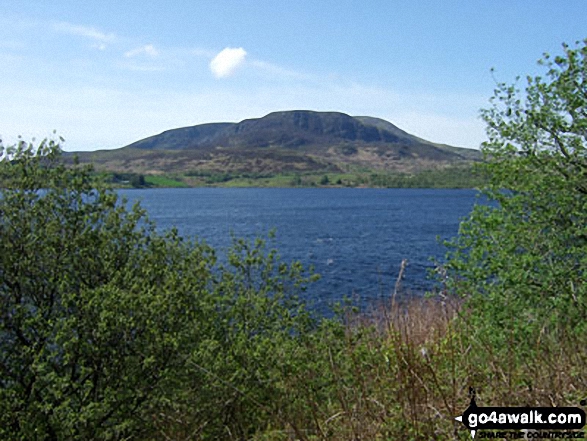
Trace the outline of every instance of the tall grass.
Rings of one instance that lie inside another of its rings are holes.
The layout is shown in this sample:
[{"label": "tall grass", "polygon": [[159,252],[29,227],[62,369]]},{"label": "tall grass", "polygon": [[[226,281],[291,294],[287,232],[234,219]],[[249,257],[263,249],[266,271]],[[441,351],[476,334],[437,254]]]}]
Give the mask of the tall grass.
[{"label": "tall grass", "polygon": [[[472,336],[469,317],[474,313],[465,301],[441,292],[430,298],[415,297],[400,303],[393,294],[389,300],[368,314],[348,311],[337,321],[324,320],[315,332],[298,340],[289,352],[284,352],[281,366],[276,367],[270,379],[275,385],[267,402],[249,400],[240,412],[271,408],[245,436],[226,433],[226,439],[283,440],[361,440],[392,439],[411,440],[470,440],[470,434],[454,419],[468,407],[470,388],[475,388],[479,406],[577,406],[587,390],[587,353],[585,336],[566,333],[537,337],[532,358],[518,354],[515,346],[495,348],[488,342]],[[193,415],[188,414],[167,417],[189,420]],[[180,436],[178,432],[167,439],[200,439]]]}]

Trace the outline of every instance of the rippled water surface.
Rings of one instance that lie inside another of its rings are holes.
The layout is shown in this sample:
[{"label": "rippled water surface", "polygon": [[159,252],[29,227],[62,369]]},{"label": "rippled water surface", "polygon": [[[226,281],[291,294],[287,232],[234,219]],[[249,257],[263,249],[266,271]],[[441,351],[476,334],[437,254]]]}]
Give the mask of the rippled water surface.
[{"label": "rippled water surface", "polygon": [[441,258],[445,251],[436,238],[447,239],[457,234],[459,221],[469,214],[477,199],[475,190],[411,189],[250,189],[197,188],[193,189],[167,189],[119,190],[132,201],[138,200],[161,229],[176,226],[183,236],[198,236],[220,251],[229,247],[231,231],[238,237],[264,237],[271,229],[276,228],[276,238],[271,245],[277,248],[284,260],[299,260],[306,265],[313,265],[322,278],[309,288],[308,298],[318,309],[347,295],[366,303],[388,296],[393,288],[402,259],[409,259],[402,288],[408,292],[422,292],[433,285],[427,278],[427,271],[433,267],[430,258]]}]

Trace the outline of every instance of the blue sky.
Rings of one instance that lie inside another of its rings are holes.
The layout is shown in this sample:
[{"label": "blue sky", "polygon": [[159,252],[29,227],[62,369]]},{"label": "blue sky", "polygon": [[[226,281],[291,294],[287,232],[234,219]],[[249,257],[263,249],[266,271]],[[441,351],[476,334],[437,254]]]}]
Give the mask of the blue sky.
[{"label": "blue sky", "polygon": [[0,134],[6,145],[14,142],[20,134],[26,139],[49,137],[54,130],[66,139],[65,150],[88,150],[117,148],[168,129],[209,122],[232,121],[260,117],[272,111],[300,109],[339,111],[354,115],[381,117],[416,135],[437,142],[475,148],[485,139],[483,122],[479,120],[479,109],[487,106],[497,80],[511,82],[519,75],[540,73],[535,61],[545,52],[559,53],[561,44],[587,38],[587,0],[544,1],[540,0],[436,0],[420,1],[282,0],[100,1],[27,1],[1,0],[0,5],[0,101]]}]

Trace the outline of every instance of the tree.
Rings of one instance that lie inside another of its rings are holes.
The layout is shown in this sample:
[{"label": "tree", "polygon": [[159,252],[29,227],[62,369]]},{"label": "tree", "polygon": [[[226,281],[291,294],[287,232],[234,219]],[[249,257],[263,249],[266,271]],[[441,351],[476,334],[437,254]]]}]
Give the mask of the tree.
[{"label": "tree", "polygon": [[294,295],[306,283],[301,266],[278,263],[275,253],[264,254],[261,246],[238,242],[225,265],[217,266],[214,251],[202,244],[181,239],[175,230],[159,234],[138,205],[131,208],[92,176],[90,168],[62,165],[58,143],[46,140],[37,147],[21,142],[14,148],[2,149],[0,203],[0,439],[111,439],[146,438],[162,425],[160,416],[183,405],[192,407],[191,434],[195,428],[213,438],[227,430],[245,435],[259,423],[259,413],[243,405],[256,396],[271,396],[272,383],[258,378],[275,370],[278,349],[293,343],[312,323]]},{"label": "tree", "polygon": [[139,188],[143,187],[147,184],[146,183],[144,175],[140,174],[132,174],[129,181],[132,187]]},{"label": "tree", "polygon": [[89,169],[80,167],[66,168],[59,161],[59,146],[53,142],[43,142],[37,149],[22,142],[15,149],[7,149],[1,168],[4,185],[0,202],[0,370],[0,433],[2,438],[53,439],[117,437],[129,430],[138,430],[145,403],[151,403],[159,394],[157,388],[173,368],[181,364],[181,349],[193,334],[184,330],[194,326],[199,304],[193,299],[205,292],[212,259],[206,247],[185,247],[175,234],[158,235],[137,206],[130,210],[112,193],[93,180]]},{"label": "tree", "polygon": [[546,54],[539,63],[546,68],[546,76],[528,77],[524,93],[512,85],[498,84],[490,108],[482,111],[482,116],[487,124],[488,141],[482,147],[486,159],[482,167],[490,180],[484,194],[492,202],[475,207],[470,218],[461,225],[459,236],[451,245],[448,264],[451,287],[468,298],[474,307],[472,332],[481,334],[497,343],[514,342],[522,347],[529,346],[538,339],[554,338],[562,332],[578,333],[584,331],[587,312],[587,157],[587,41],[577,42],[576,47],[563,46],[563,54],[553,58]]}]

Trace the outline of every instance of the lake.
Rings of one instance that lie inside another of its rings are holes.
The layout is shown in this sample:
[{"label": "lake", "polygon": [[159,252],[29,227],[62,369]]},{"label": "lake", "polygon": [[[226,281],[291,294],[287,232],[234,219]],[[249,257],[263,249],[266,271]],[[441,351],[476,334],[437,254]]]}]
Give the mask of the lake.
[{"label": "lake", "polygon": [[430,258],[441,259],[446,251],[437,239],[447,239],[457,234],[460,220],[468,215],[476,202],[478,193],[474,190],[418,189],[323,189],[191,188],[187,189],[154,189],[118,190],[132,202],[139,200],[160,229],[166,229],[175,226],[183,236],[203,239],[221,253],[231,244],[231,234],[245,238],[266,237],[270,230],[276,229],[276,237],[270,246],[277,248],[284,261],[299,260],[306,266],[312,265],[323,278],[311,286],[307,294],[309,303],[320,310],[348,295],[364,306],[390,296],[395,284],[402,259],[409,260],[401,287],[408,295],[420,294],[433,287],[434,282],[427,278],[429,270],[435,268]]}]

